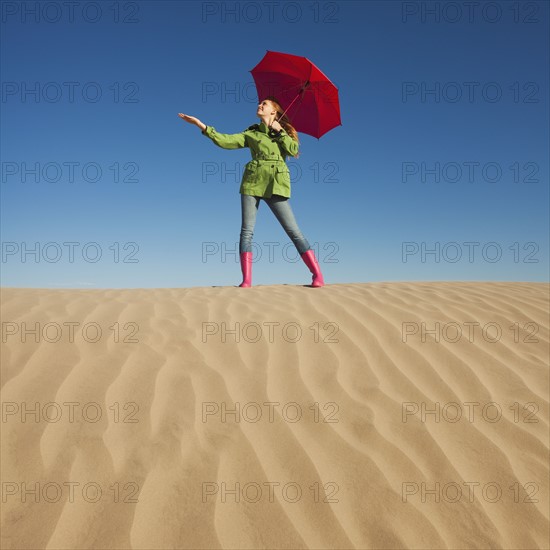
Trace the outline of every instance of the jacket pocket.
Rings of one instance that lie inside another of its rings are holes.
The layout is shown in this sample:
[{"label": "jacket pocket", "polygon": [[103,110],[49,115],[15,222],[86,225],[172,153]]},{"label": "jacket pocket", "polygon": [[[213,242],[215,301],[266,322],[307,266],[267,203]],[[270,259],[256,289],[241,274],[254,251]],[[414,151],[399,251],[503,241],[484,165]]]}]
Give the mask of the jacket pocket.
[{"label": "jacket pocket", "polygon": [[276,178],[278,183],[282,184],[287,186],[290,185],[290,177],[289,170],[287,166],[277,166],[276,169]]},{"label": "jacket pocket", "polygon": [[250,182],[255,180],[256,178],[257,165],[256,164],[248,163],[245,168],[245,170],[243,176],[243,181],[245,181]]}]

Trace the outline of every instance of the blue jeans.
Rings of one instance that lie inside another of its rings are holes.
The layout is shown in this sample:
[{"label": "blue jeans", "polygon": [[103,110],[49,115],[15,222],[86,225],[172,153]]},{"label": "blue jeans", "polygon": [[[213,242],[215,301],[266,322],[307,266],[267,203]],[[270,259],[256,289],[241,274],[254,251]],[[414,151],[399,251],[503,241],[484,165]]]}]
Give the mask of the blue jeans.
[{"label": "blue jeans", "polygon": [[279,195],[273,195],[269,198],[258,197],[250,195],[241,194],[241,200],[242,222],[240,236],[240,243],[239,247],[240,253],[247,252],[252,252],[252,239],[260,200],[264,200],[268,205],[285,231],[296,247],[300,255],[310,249],[309,243],[300,230],[297,224],[287,197],[283,197]]}]

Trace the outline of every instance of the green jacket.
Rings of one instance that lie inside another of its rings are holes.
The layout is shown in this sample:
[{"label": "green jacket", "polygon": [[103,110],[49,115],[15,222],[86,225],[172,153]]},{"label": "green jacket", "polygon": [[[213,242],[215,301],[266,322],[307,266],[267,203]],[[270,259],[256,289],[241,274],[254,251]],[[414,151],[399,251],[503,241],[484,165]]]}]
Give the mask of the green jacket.
[{"label": "green jacket", "polygon": [[286,160],[286,156],[294,156],[298,153],[299,145],[283,128],[278,133],[271,129],[263,122],[253,125],[241,133],[233,134],[222,134],[217,132],[213,126],[207,126],[201,133],[208,137],[218,146],[225,149],[235,149],[249,147],[252,155],[252,160],[246,164],[239,191],[242,194],[268,198],[275,194],[290,198],[290,175]]}]

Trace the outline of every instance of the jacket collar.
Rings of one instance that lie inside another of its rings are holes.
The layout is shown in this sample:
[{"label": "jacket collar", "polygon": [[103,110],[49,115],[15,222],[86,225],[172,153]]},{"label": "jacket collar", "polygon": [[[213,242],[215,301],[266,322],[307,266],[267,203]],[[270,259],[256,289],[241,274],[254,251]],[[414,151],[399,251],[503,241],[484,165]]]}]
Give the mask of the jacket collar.
[{"label": "jacket collar", "polygon": [[260,131],[267,134],[269,130],[268,126],[267,126],[263,120],[262,120],[259,125],[259,131]]}]

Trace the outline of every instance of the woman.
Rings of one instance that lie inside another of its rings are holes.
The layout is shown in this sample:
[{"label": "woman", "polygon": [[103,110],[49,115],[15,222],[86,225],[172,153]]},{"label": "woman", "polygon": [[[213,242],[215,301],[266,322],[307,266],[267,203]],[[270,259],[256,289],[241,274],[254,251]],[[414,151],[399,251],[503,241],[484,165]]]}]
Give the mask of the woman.
[{"label": "woman", "polygon": [[211,126],[207,126],[195,117],[179,113],[182,119],[199,127],[204,135],[210,138],[216,145],[225,149],[233,149],[249,147],[253,158],[246,164],[240,187],[242,215],[239,250],[243,280],[239,287],[250,287],[252,283],[252,240],[259,204],[262,199],[266,202],[296,247],[302,259],[312,274],[312,287],[320,287],[324,285],[323,277],[314,253],[297,225],[289,202],[290,194],[290,176],[286,161],[287,156],[298,157],[298,135],[274,96],[269,96],[258,105],[257,115],[263,122],[251,126],[245,131],[235,134],[220,134]]}]

